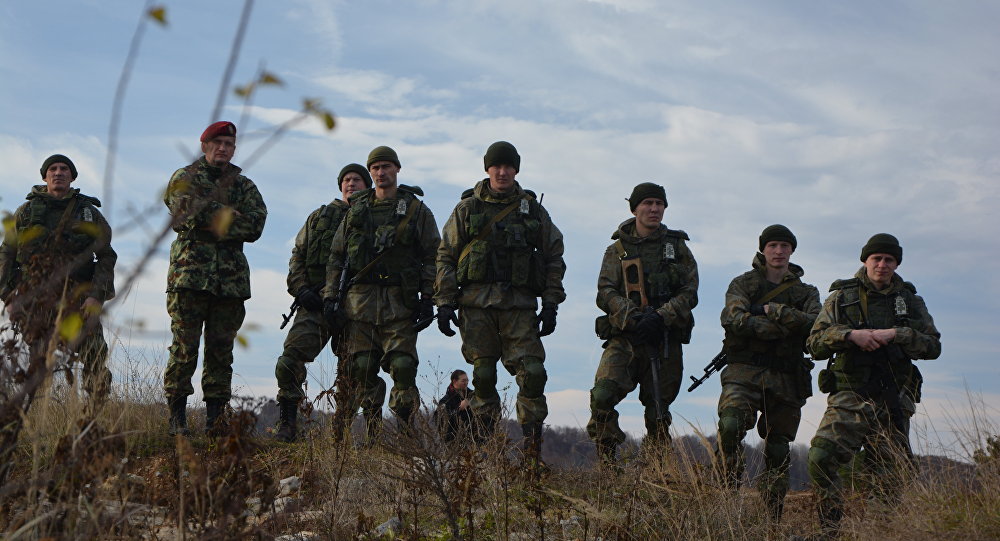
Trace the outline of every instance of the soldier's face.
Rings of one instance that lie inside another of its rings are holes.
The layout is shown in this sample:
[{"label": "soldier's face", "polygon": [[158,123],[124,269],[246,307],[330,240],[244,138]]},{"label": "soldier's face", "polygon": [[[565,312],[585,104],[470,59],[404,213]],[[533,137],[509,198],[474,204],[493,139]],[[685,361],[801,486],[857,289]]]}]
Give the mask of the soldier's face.
[{"label": "soldier's face", "polygon": [[787,268],[793,250],[790,242],[780,241],[770,241],[764,246],[763,253],[766,264],[769,268],[780,269]]},{"label": "soldier's face", "polygon": [[511,191],[514,185],[516,172],[515,168],[511,165],[505,164],[493,165],[486,170],[489,176],[491,189],[496,192],[505,193]]},{"label": "soldier's face", "polygon": [[344,176],[341,182],[341,190],[344,201],[348,201],[351,195],[356,192],[366,189],[365,182],[359,173],[351,172]]},{"label": "soldier's face", "polygon": [[372,177],[375,186],[381,188],[388,188],[396,186],[398,172],[401,169],[392,162],[386,161],[379,161],[372,163],[369,167],[369,171]]},{"label": "soldier's face", "polygon": [[874,284],[880,288],[889,285],[897,267],[898,263],[895,257],[889,254],[879,253],[874,253],[869,256],[864,263],[869,280]]},{"label": "soldier's face", "polygon": [[236,139],[232,136],[224,136],[220,135],[208,141],[202,143],[201,147],[206,157],[206,160],[213,165],[220,167],[230,162],[234,155],[236,148]]},{"label": "soldier's face", "polygon": [[633,212],[636,218],[636,222],[645,229],[656,229],[662,223],[665,207],[665,203],[662,199],[654,198],[646,198],[641,201]]},{"label": "soldier's face", "polygon": [[60,162],[53,163],[46,171],[45,180],[48,193],[58,198],[65,196],[70,191],[70,185],[73,181],[72,172],[68,165]]}]

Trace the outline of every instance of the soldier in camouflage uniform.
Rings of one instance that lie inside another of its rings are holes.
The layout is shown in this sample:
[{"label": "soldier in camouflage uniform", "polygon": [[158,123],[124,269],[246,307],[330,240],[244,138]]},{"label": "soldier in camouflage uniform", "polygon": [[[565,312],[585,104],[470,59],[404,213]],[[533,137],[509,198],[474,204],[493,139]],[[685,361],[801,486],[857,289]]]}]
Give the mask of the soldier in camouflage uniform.
[{"label": "soldier in camouflage uniform", "polygon": [[844,514],[839,471],[864,444],[890,501],[890,491],[899,491],[900,458],[905,464],[908,442],[899,394],[909,386],[914,373],[912,359],[937,359],[941,351],[940,336],[922,298],[916,294],[916,288],[894,272],[902,260],[902,249],[894,235],[882,233],[873,236],[861,250],[863,266],[853,278],[834,282],[829,296],[813,327],[807,342],[815,360],[831,359],[827,369],[820,371],[818,388],[829,395],[827,409],[811,445],[808,457],[809,475],[818,496],[818,514],[825,535],[834,535]]},{"label": "soldier in camouflage uniform", "polygon": [[[278,398],[280,417],[276,438],[286,442],[294,441],[296,434],[296,419],[299,402],[306,397],[302,388],[306,378],[306,363],[312,362],[331,339],[328,325],[323,316],[323,302],[320,294],[325,283],[326,269],[333,237],[349,208],[349,199],[352,194],[372,187],[372,181],[367,169],[360,164],[352,163],[343,168],[338,177],[338,183],[343,199],[336,199],[312,212],[296,237],[290,260],[287,281],[288,291],[299,304],[293,324],[286,337],[283,352],[276,362],[275,375],[279,387]],[[380,414],[382,399],[372,400],[366,410],[378,408]],[[337,346],[334,338],[332,346]]]},{"label": "soldier in camouflage uniform", "polygon": [[[614,463],[616,447],[627,439],[618,422],[619,413],[614,409],[636,386],[640,386],[639,399],[645,408],[646,445],[669,445],[671,417],[668,408],[679,392],[683,369],[681,344],[688,344],[694,323],[692,311],[697,304],[698,275],[696,262],[686,243],[690,239],[684,231],[669,229],[661,223],[667,203],[664,187],[651,183],[643,183],[635,187],[629,199],[630,208],[635,217],[622,223],[612,237],[616,241],[606,249],[598,282],[597,306],[607,314],[596,319],[597,335],[606,341],[591,393],[591,417],[587,425],[587,432],[597,446],[599,455],[605,463]],[[628,296],[623,273],[623,260],[638,259],[643,269],[642,284],[649,304],[644,310],[639,300]],[[651,358],[657,362],[663,418],[659,420],[654,396]]]},{"label": "soldier in camouflage uniform", "polygon": [[58,312],[62,309],[60,329],[71,327],[74,320],[82,323],[81,334],[73,337],[63,336],[58,347],[78,354],[83,367],[83,386],[95,407],[107,398],[112,379],[107,363],[108,351],[99,317],[104,303],[115,296],[113,278],[117,255],[111,246],[112,231],[107,221],[97,209],[102,203],[70,186],[79,174],[69,157],[57,154],[46,159],[39,171],[46,184],[34,186],[23,204],[14,212],[12,228],[7,230],[0,251],[0,295],[13,322],[34,355],[44,354],[51,339]]},{"label": "soldier in camouflage uniform", "polygon": [[[431,297],[434,277],[434,258],[440,238],[432,212],[416,197],[424,194],[419,188],[397,184],[397,175],[401,167],[396,151],[381,145],[372,150],[366,162],[375,188],[355,193],[350,200],[351,207],[334,237],[323,291],[325,315],[335,336],[344,328],[341,346],[352,383],[358,387],[352,398],[351,411],[356,411],[363,397],[372,396],[380,384],[379,369],[387,371],[394,380],[388,407],[407,424],[419,406],[419,395],[416,385],[418,358],[416,348],[417,333],[431,324],[434,313]],[[339,288],[341,273],[346,271],[348,288],[341,299]]]},{"label": "soldier in camouflage uniform", "polygon": [[223,121],[209,125],[200,138],[204,156],[173,173],[164,196],[177,237],[171,245],[167,284],[167,309],[170,316],[173,339],[164,376],[164,389],[170,409],[170,434],[187,434],[185,410],[187,397],[194,392],[191,380],[197,366],[199,344],[203,330],[205,343],[202,385],[207,412],[206,431],[212,433],[217,420],[231,397],[231,385],[234,341],[245,317],[244,301],[251,296],[249,270],[243,247],[244,242],[254,242],[261,236],[267,213],[262,197],[253,182],[241,174],[241,169],[230,162],[236,147],[236,128],[232,123]]},{"label": "soldier in camouflage uniform", "polygon": [[[545,352],[540,338],[555,330],[557,307],[566,297],[562,282],[565,271],[563,237],[533,193],[522,189],[514,177],[519,171],[520,157],[513,145],[502,141],[491,144],[484,157],[484,167],[489,176],[464,193],[445,225],[441,245],[437,253],[437,277],[435,287],[439,330],[450,337],[456,333],[449,327],[458,309],[463,357],[473,368],[474,396],[470,404],[482,437],[490,436],[500,415],[500,399],[497,390],[497,362],[501,361],[518,385],[516,413],[524,435],[525,450],[537,458],[540,450],[543,422],[548,412],[544,392],[547,376],[544,366]],[[543,307],[536,316],[539,296]]]},{"label": "soldier in camouflage uniform", "polygon": [[821,307],[818,290],[814,286],[802,282],[803,269],[789,261],[798,244],[794,234],[785,226],[776,224],[765,228],[759,238],[759,250],[752,263],[753,269],[731,280],[726,296],[726,305],[721,314],[721,322],[725,332],[724,349],[728,363],[721,373],[722,393],[719,400],[718,454],[724,480],[731,487],[738,486],[744,468],[742,440],[755,423],[764,443],[765,471],[760,488],[773,520],[779,521],[788,487],[789,443],[794,440],[801,417],[801,409],[812,392],[810,371],[813,364],[804,358],[805,341]]}]

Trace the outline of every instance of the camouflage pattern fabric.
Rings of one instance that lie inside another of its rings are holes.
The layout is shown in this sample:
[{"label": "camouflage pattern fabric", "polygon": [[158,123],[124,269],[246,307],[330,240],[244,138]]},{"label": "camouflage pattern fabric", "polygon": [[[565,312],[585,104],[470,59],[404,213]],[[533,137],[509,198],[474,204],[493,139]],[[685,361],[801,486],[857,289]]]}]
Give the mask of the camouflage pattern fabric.
[{"label": "camouflage pattern fabric", "polygon": [[348,353],[346,364],[350,378],[349,383],[356,386],[351,412],[361,407],[367,409],[381,407],[382,400],[375,401],[381,392],[384,398],[384,381],[378,376],[380,368],[391,375],[393,383],[389,398],[389,409],[396,413],[416,411],[419,406],[419,393],[416,387],[416,379],[418,360],[416,349],[416,334],[411,320],[397,320],[380,325],[354,320],[348,320],[343,340],[343,346]]},{"label": "camouflage pattern fabric", "polygon": [[321,312],[312,312],[300,306],[296,313],[293,323],[285,338],[283,352],[278,359],[275,368],[275,376],[279,387],[278,398],[299,401],[305,397],[302,387],[306,379],[306,363],[312,362],[330,341],[329,329]]},{"label": "camouflage pattern fabric", "polygon": [[199,342],[204,328],[205,353],[201,380],[204,399],[230,399],[234,342],[246,314],[243,299],[230,297],[221,297],[204,291],[186,290],[168,291],[167,298],[167,311],[171,318],[172,343],[169,349],[170,356],[164,375],[164,392],[168,397],[181,396],[190,396],[194,391],[191,380],[197,367]]},{"label": "camouflage pattern fabric", "polygon": [[474,393],[469,405],[475,415],[488,415],[498,419],[501,412],[501,403],[497,388],[497,364],[500,360],[508,373],[515,378],[518,388],[516,403],[516,413],[519,424],[544,421],[548,413],[544,390],[547,377],[543,364],[545,353],[537,333],[536,314],[534,309],[505,309],[462,307],[459,312],[459,328],[463,342],[462,352],[466,362],[473,365]]}]

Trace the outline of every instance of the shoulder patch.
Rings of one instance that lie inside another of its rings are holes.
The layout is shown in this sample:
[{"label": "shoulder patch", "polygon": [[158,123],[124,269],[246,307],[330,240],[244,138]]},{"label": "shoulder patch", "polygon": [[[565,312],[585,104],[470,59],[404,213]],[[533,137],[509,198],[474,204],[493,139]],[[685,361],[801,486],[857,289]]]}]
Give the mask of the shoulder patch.
[{"label": "shoulder patch", "polygon": [[691,239],[686,232],[682,230],[677,230],[667,229],[665,235],[680,238],[686,241]]},{"label": "shoulder patch", "polygon": [[474,188],[471,188],[467,189],[462,192],[461,199],[466,199],[472,197],[474,194]]},{"label": "shoulder patch", "polygon": [[834,281],[831,285],[829,291],[831,291],[853,287],[857,287],[859,284],[858,278],[851,278],[849,279],[842,279]]},{"label": "shoulder patch", "polygon": [[399,184],[398,187],[399,190],[413,194],[419,196],[424,196],[423,190],[418,186],[411,186],[403,184]]},{"label": "shoulder patch", "polygon": [[917,291],[915,286],[912,282],[905,281],[903,285],[907,289],[913,293],[913,294],[917,294]]},{"label": "shoulder patch", "polygon": [[81,193],[76,196],[82,201],[80,202],[88,203],[96,207],[101,207],[101,202],[95,197],[85,195]]}]

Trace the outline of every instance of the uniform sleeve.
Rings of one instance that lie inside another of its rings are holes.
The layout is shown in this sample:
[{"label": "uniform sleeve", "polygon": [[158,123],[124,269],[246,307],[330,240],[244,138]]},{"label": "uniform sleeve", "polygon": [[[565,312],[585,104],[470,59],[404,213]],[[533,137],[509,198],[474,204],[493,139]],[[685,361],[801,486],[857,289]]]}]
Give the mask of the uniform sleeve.
[{"label": "uniform sleeve", "polygon": [[102,214],[94,209],[100,231],[100,237],[95,240],[94,249],[95,262],[94,276],[89,296],[105,302],[115,297],[114,270],[117,260],[117,254],[111,245],[112,230],[109,224]]},{"label": "uniform sleeve", "polygon": [[294,297],[302,289],[300,288],[309,286],[305,261],[309,238],[310,223],[316,218],[315,212],[308,217],[306,221],[300,229],[295,239],[288,265],[289,269],[286,281],[288,293]]},{"label": "uniform sleeve", "polygon": [[441,241],[441,236],[436,224],[433,214],[425,204],[421,203],[419,231],[420,237],[421,276],[420,291],[421,296],[430,299],[434,294],[436,274],[436,259]]},{"label": "uniform sleeve", "polygon": [[173,218],[172,227],[176,232],[181,232],[202,229],[207,229],[211,226],[214,213],[223,206],[218,202],[198,197],[193,186],[193,179],[186,168],[180,168],[173,174],[164,195],[164,202]]},{"label": "uniform sleeve", "polygon": [[468,240],[462,238],[465,229],[460,218],[460,209],[461,205],[457,205],[449,217],[442,231],[442,236],[436,256],[436,276],[434,286],[435,293],[434,301],[437,306],[456,306],[459,293],[457,281],[457,267],[458,259]]},{"label": "uniform sleeve", "polygon": [[240,180],[244,184],[244,191],[240,200],[234,207],[239,213],[233,219],[228,229],[220,240],[225,241],[254,242],[259,239],[262,234],[267,215],[266,206],[259,191],[253,182],[241,176]]},{"label": "uniform sleeve", "polygon": [[699,283],[697,265],[692,253],[684,242],[679,242],[679,248],[680,256],[678,264],[683,284],[673,296],[657,310],[663,318],[666,327],[683,328],[691,324],[693,320],[692,311],[698,304],[697,290]]},{"label": "uniform sleeve", "polygon": [[923,359],[928,360],[937,359],[941,352],[940,333],[936,328],[923,300],[919,295],[914,295],[913,311],[915,316],[910,318],[910,327],[896,327],[896,336],[893,342],[901,347],[904,353],[912,359]]},{"label": "uniform sleeve", "polygon": [[621,330],[627,330],[628,325],[640,314],[638,306],[621,293],[622,281],[621,262],[613,245],[606,249],[598,279],[597,306],[606,313],[612,326]]},{"label": "uniform sleeve", "polygon": [[340,224],[333,238],[329,257],[326,268],[326,280],[322,293],[323,299],[335,299],[338,295],[339,280],[343,269],[346,250],[346,237],[347,219],[345,218]]},{"label": "uniform sleeve", "polygon": [[831,358],[835,352],[847,350],[850,346],[846,336],[853,330],[850,326],[838,322],[838,306],[840,291],[836,290],[828,297],[813,326],[807,339],[807,345],[814,360],[823,360]]},{"label": "uniform sleeve", "polygon": [[545,286],[541,298],[543,304],[560,304],[567,298],[563,284],[566,267],[564,260],[564,242],[562,233],[552,221],[550,216],[545,209],[541,208],[542,218],[541,225],[541,237],[544,243],[540,250],[545,266],[545,273],[546,277]]},{"label": "uniform sleeve", "polygon": [[765,316],[752,316],[749,311],[752,300],[750,298],[752,292],[748,290],[750,282],[742,277],[738,277],[731,281],[725,297],[725,306],[721,315],[721,324],[727,332],[737,336],[767,340],[779,339],[787,335],[786,331],[771,321]]},{"label": "uniform sleeve", "polygon": [[822,307],[819,298],[819,291],[813,286],[805,284],[807,291],[806,296],[801,309],[791,305],[772,302],[769,305],[766,319],[780,327],[787,333],[802,336],[810,331]]}]

